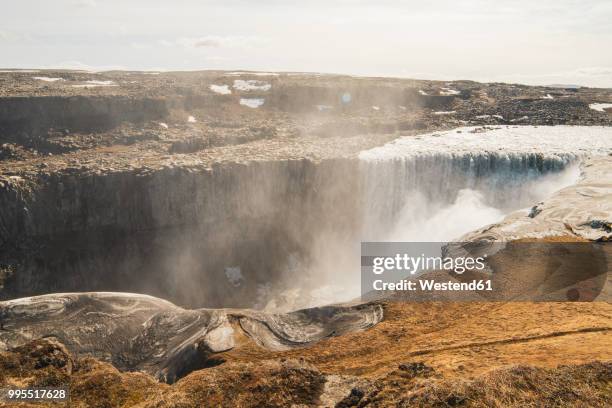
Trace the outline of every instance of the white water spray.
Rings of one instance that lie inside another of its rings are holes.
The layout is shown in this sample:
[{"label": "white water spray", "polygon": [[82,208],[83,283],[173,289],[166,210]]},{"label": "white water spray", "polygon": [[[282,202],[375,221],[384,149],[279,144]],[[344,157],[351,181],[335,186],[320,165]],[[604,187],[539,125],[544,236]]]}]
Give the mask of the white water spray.
[{"label": "white water spray", "polygon": [[524,127],[501,128],[484,131],[472,128],[402,138],[384,146],[361,152],[359,165],[360,191],[355,194],[361,201],[361,234],[349,242],[331,242],[322,238],[318,248],[313,249],[316,261],[306,269],[305,276],[317,279],[301,287],[299,276],[292,282],[302,290],[292,292],[287,304],[292,304],[294,308],[320,305],[350,300],[360,295],[359,241],[443,242],[455,240],[468,232],[502,220],[508,213],[535,205],[557,191],[576,182],[580,173],[578,164],[584,156],[608,154],[612,149],[612,129],[600,127]]}]

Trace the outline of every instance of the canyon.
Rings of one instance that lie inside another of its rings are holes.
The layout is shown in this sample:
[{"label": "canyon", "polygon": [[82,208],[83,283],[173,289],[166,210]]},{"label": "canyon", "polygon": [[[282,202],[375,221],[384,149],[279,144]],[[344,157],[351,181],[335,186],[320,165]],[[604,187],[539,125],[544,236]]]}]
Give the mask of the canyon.
[{"label": "canyon", "polygon": [[[357,388],[360,402],[373,389],[375,376],[395,376],[392,356],[363,349],[365,338],[374,349],[382,344],[407,347],[405,358],[483,347],[503,348],[509,338],[522,336],[518,325],[509,337],[498,330],[461,329],[452,322],[452,313],[478,319],[453,302],[445,306],[424,298],[415,307],[398,297],[360,300],[360,241],[567,241],[593,244],[599,261],[595,274],[578,276],[549,292],[561,295],[547,300],[567,300],[566,293],[580,283],[578,299],[596,302],[577,306],[534,304],[532,313],[553,307],[552,319],[538,329],[527,303],[491,305],[507,318],[523,312],[519,323],[533,332],[525,341],[549,342],[554,337],[587,336],[593,349],[601,349],[610,327],[609,241],[612,236],[612,113],[590,107],[612,102],[612,90],[591,88],[567,89],[465,81],[445,82],[288,73],[231,73],[218,71],[178,73],[47,71],[44,78],[17,71],[0,73],[0,296],[2,303],[0,342],[7,352],[46,337],[54,337],[66,355],[90,355],[123,371],[142,371],[153,378],[178,385],[237,365],[269,360],[276,369],[321,375],[311,405],[329,398],[337,403]],[[468,364],[471,376],[483,375],[478,355],[455,355],[425,362],[446,379],[458,374],[455,366]],[[408,346],[410,336],[435,343],[425,328],[428,324],[453,333],[451,346],[417,354],[418,344]],[[508,245],[501,253],[501,264],[513,277],[531,273]],[[464,308],[489,316],[482,298]],[[592,354],[575,350],[574,364],[590,363]],[[477,333],[480,345],[462,346],[465,337]],[[521,358],[518,351],[507,359],[532,365],[537,359]],[[333,398],[321,389],[323,383],[336,388]],[[285,368],[285,358],[299,359]],[[547,367],[563,360],[550,357]],[[508,274],[494,275],[507,282]]]}]

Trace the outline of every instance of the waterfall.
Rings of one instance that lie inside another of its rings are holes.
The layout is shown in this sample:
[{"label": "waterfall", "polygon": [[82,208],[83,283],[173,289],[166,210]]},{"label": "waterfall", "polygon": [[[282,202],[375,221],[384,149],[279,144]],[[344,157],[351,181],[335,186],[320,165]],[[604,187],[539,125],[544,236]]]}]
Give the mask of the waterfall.
[{"label": "waterfall", "polygon": [[[508,212],[532,205],[546,197],[549,193],[571,184],[577,179],[579,171],[576,165],[579,156],[570,153],[559,155],[545,156],[539,153],[511,154],[492,152],[476,152],[463,154],[441,153],[418,155],[381,160],[361,160],[360,165],[362,184],[363,240],[391,240],[440,241],[449,240],[457,237],[430,233],[427,229],[446,229],[463,234],[467,232],[435,224],[462,222],[466,217],[473,218],[480,213],[484,217],[481,223],[466,223],[473,228],[493,222]],[[400,234],[397,227],[411,228],[410,222],[418,226],[422,234]]]},{"label": "waterfall", "polygon": [[469,231],[500,220],[506,214],[535,204],[559,189],[575,183],[579,176],[578,164],[584,156],[596,154],[608,154],[612,149],[612,131],[605,127],[586,127],[560,126],[550,127],[515,126],[499,128],[464,128],[415,136],[406,136],[380,147],[365,151],[360,154],[362,241],[446,241],[458,238]]},{"label": "waterfall", "polygon": [[[560,189],[574,184],[580,176],[579,163],[585,156],[607,154],[612,150],[612,129],[603,127],[584,127],[562,126],[548,127],[516,126],[492,129],[464,128],[415,136],[402,137],[386,145],[361,152],[357,165],[358,189],[352,190],[352,196],[359,209],[358,231],[339,240],[330,240],[328,236],[321,234],[310,249],[313,261],[298,276],[314,277],[311,286],[301,284],[295,275],[291,276],[292,285],[302,289],[294,298],[298,303],[306,297],[305,293],[316,288],[319,294],[325,293],[324,298],[307,306],[348,300],[359,296],[360,270],[359,244],[363,241],[430,242],[446,242],[455,240],[469,232],[500,221],[509,213],[521,209],[528,209]],[[345,202],[340,208],[347,212],[353,203]]]}]

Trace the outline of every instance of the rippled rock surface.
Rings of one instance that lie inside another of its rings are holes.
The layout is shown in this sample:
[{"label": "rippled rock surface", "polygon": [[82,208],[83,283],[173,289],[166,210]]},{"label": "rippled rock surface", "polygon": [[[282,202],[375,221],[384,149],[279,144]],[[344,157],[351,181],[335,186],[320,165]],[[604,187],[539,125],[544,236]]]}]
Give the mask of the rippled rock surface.
[{"label": "rippled rock surface", "polygon": [[74,354],[86,354],[107,361],[124,370],[143,370],[164,381],[172,382],[194,370],[219,364],[224,360],[216,354],[234,348],[236,334],[241,331],[258,344],[270,350],[284,350],[309,345],[325,338],[372,327],[382,319],[382,307],[375,304],[329,306],[302,310],[284,314],[267,314],[250,310],[208,309],[187,310],[161,299],[144,295],[124,293],[94,292],[88,293],[52,294],[1,302],[2,329],[0,333],[1,346],[5,349],[17,347],[31,340],[43,337],[56,338]]}]

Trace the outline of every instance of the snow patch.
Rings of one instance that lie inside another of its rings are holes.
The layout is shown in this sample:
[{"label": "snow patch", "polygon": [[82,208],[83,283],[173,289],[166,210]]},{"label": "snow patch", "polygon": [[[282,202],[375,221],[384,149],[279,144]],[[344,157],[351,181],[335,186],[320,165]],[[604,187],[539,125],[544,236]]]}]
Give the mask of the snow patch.
[{"label": "snow patch", "polygon": [[589,105],[589,108],[593,110],[601,112],[605,112],[606,109],[608,109],[612,108],[612,104],[610,103],[594,103]]},{"label": "snow patch", "polygon": [[35,73],[40,72],[39,70],[0,70],[0,73]]},{"label": "snow patch", "polygon": [[422,90],[420,90],[418,91],[420,95],[422,95],[427,96],[428,94],[428,93]]},{"label": "snow patch", "polygon": [[51,82],[62,81],[65,79],[61,78],[57,77],[58,78],[50,77],[39,76],[41,77],[36,76],[38,77],[33,77],[33,79],[34,79],[46,82]]},{"label": "snow patch", "polygon": [[257,108],[263,105],[266,99],[262,98],[241,98],[240,101],[240,105],[242,105],[246,106],[250,108]]},{"label": "snow patch", "polygon": [[372,109],[376,111],[379,111],[380,109],[380,107],[378,106],[372,106]]},{"label": "snow patch", "polygon": [[437,111],[432,113],[435,115],[449,115],[454,114],[457,112],[455,111]]},{"label": "snow patch", "polygon": [[325,111],[327,111],[333,109],[333,106],[327,105],[316,105],[316,107],[320,112]]},{"label": "snow patch", "polygon": [[447,131],[424,134],[417,137],[411,136],[402,137],[382,146],[361,152],[359,158],[367,160],[379,160],[411,156],[434,155],[474,155],[482,153],[500,151],[505,155],[522,154],[526,152],[535,153],[540,152],[548,156],[570,155],[583,156],[598,154],[607,155],[612,148],[612,127],[598,126],[509,126],[493,129],[486,129],[479,127],[465,127]]},{"label": "snow patch", "polygon": [[187,120],[188,123],[195,123],[197,122],[194,116],[189,116]]},{"label": "snow patch", "polygon": [[160,127],[167,129],[170,127],[165,123],[161,122],[159,123]]},{"label": "snow patch", "polygon": [[231,90],[230,90],[228,85],[219,85],[211,84],[209,88],[210,88],[210,90],[218,94],[227,95],[227,94],[231,94]]},{"label": "snow patch", "polygon": [[450,88],[441,88],[440,92],[439,93],[444,96],[459,95],[460,93],[461,92]]},{"label": "snow patch", "polygon": [[[231,72],[224,74],[227,76],[239,76],[243,75],[262,76],[277,76],[281,75],[279,73],[265,72],[248,72],[239,71],[235,72]],[[296,75],[300,75],[299,73]]]},{"label": "snow patch", "polygon": [[73,87],[82,88],[98,87],[102,87],[119,86],[110,80],[105,81],[95,80],[89,80],[84,82],[86,83],[84,84],[80,84],[72,85]]},{"label": "snow patch", "polygon": [[110,86],[114,84],[114,82],[110,80],[103,81],[97,80],[89,80],[85,82],[93,85],[106,86]]},{"label": "snow patch", "polygon": [[550,94],[545,94],[547,95],[540,98],[543,99],[547,99],[551,100],[555,98]]},{"label": "snow patch", "polygon": [[251,90],[267,91],[271,89],[271,84],[267,83],[263,81],[255,80],[234,80],[233,88],[242,91],[253,91]]},{"label": "snow patch", "polygon": [[485,115],[481,115],[475,116],[475,119],[485,119],[494,118],[500,120],[504,120],[503,116],[499,115],[495,115],[483,114]]}]

